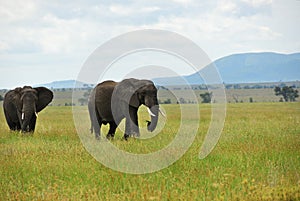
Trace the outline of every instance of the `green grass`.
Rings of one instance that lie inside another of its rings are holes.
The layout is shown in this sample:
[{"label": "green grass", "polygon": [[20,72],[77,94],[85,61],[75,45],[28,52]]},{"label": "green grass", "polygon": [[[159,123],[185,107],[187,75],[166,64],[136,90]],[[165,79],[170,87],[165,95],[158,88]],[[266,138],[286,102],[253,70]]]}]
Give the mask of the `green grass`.
[{"label": "green grass", "polygon": [[[97,162],[83,147],[76,132],[73,120],[71,107],[49,107],[40,113],[35,133],[31,136],[9,131],[1,108],[0,117],[0,200],[300,200],[300,102],[295,103],[257,103],[229,104],[227,108],[227,115],[225,125],[219,143],[208,157],[202,160],[198,158],[199,151],[210,122],[210,110],[209,105],[200,104],[201,117],[199,130],[194,142],[185,155],[172,165],[158,172],[140,175],[127,174],[114,171]],[[153,138],[146,140],[131,139],[127,142],[121,140],[123,134],[118,129],[113,143],[121,149],[136,153],[148,153],[160,149],[171,142],[178,127],[180,110],[177,105],[164,105],[168,118],[162,132]],[[145,126],[143,122],[147,115],[141,110],[141,126]],[[83,115],[87,115],[86,107],[81,107]],[[107,131],[106,126],[102,130]]]}]

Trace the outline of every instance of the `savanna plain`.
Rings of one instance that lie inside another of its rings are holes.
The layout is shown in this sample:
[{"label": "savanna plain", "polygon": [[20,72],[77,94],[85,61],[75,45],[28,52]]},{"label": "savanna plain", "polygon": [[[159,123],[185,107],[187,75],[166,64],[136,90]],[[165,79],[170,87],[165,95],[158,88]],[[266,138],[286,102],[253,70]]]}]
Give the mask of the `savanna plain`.
[{"label": "savanna plain", "polygon": [[[245,103],[227,104],[227,114],[222,134],[218,143],[211,153],[204,159],[199,159],[199,152],[210,123],[211,111],[209,104],[199,104],[200,116],[199,127],[196,137],[188,151],[178,160],[168,167],[157,172],[137,175],[118,172],[104,166],[91,156],[82,144],[75,128],[72,112],[72,107],[49,106],[39,114],[35,134],[24,134],[9,131],[5,121],[2,106],[0,111],[0,200],[271,200],[300,200],[300,102],[294,103]],[[149,139],[142,140],[131,138],[127,142],[122,140],[122,132],[118,129],[115,138],[112,142],[117,148],[134,153],[150,153],[161,149],[171,143],[177,132],[180,122],[180,106],[175,104],[162,105],[167,114],[164,126],[159,134]],[[140,112],[140,125],[144,126],[147,115],[142,107]],[[88,117],[87,106],[75,106],[84,116]],[[107,132],[107,126],[103,126],[103,133]],[[188,127],[184,132],[190,137]],[[85,135],[91,135],[87,129]],[[88,127],[89,121],[83,122]]]}]

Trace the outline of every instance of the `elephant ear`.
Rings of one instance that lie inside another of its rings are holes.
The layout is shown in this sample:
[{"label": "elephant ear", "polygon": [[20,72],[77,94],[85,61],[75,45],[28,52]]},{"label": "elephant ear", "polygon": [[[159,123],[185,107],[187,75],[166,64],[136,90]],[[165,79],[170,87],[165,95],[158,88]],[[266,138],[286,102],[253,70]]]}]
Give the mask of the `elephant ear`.
[{"label": "elephant ear", "polygon": [[22,109],[22,105],[21,96],[22,88],[20,87],[19,87],[15,88],[15,89],[8,92],[7,95],[9,101],[10,101],[16,106],[17,110],[21,111]]},{"label": "elephant ear", "polygon": [[138,82],[138,80],[136,79],[131,78],[133,79],[126,79],[120,82],[117,86],[117,96],[123,101],[124,101],[131,106],[135,107],[139,107],[140,106],[140,102],[138,98],[137,90],[140,89],[134,84]]},{"label": "elephant ear", "polygon": [[38,88],[34,88],[37,92],[38,96],[38,100],[36,104],[36,112],[40,112],[43,109],[52,101],[53,97],[53,92],[48,89],[44,87],[36,87]]}]

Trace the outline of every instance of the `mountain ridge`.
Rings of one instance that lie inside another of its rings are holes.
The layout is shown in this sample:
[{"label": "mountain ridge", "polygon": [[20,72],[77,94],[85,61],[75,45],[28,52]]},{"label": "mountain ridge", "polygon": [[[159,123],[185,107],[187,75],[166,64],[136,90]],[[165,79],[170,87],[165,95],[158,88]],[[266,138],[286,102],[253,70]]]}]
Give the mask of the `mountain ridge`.
[{"label": "mountain ridge", "polygon": [[174,85],[175,83],[179,83],[200,84],[205,84],[204,80],[201,78],[201,74],[214,65],[216,66],[223,82],[224,83],[232,84],[237,83],[247,83],[270,82],[277,82],[282,81],[284,82],[300,80],[300,53],[285,54],[270,52],[262,52],[258,53],[242,53],[234,54],[217,59],[206,67],[195,73],[190,75],[186,75],[181,77],[172,77],[156,78],[152,80],[158,85]]},{"label": "mountain ridge", "polygon": [[[227,84],[250,83],[279,82],[287,82],[300,80],[300,52],[289,54],[285,54],[270,52],[261,52],[259,53],[243,53],[233,54],[217,59],[208,66],[200,71],[193,74],[175,77],[152,78],[152,81],[157,85],[163,86],[168,85],[184,85],[188,84],[193,85],[205,84],[205,81],[201,78],[201,73],[205,72],[207,68],[213,64],[218,70],[222,79],[223,83]],[[54,89],[61,88],[73,88],[76,83],[76,88],[84,88],[93,87],[93,85],[74,80],[63,80],[61,81],[55,81],[50,83],[34,85],[35,86],[43,86]]]},{"label": "mountain ridge", "polygon": [[42,86],[52,89],[70,88],[74,88],[76,84],[76,88],[85,88],[90,87],[93,85],[82,82],[70,79],[71,80],[67,80],[55,81],[49,83],[39,84],[33,85],[33,87],[37,87]]}]

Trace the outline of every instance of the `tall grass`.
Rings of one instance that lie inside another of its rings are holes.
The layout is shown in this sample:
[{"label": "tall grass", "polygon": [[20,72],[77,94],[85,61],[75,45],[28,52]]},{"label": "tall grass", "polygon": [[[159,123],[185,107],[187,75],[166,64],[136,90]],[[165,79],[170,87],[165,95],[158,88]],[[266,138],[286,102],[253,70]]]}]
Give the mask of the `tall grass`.
[{"label": "tall grass", "polygon": [[[209,156],[201,161],[197,156],[210,122],[210,110],[209,105],[200,104],[200,128],[193,144],[183,157],[169,167],[155,173],[140,175],[134,175],[117,172],[110,169],[97,162],[85,149],[81,143],[77,134],[72,117],[71,107],[49,107],[40,113],[35,134],[29,135],[9,131],[3,115],[3,111],[0,111],[0,200],[300,200],[300,103],[244,103],[242,104],[229,104],[227,110],[227,117],[221,138],[217,146]],[[123,133],[118,129],[113,143],[121,149],[137,153],[146,153],[161,149],[172,140],[177,129],[179,116],[178,105],[165,105],[168,116],[165,126],[160,134],[150,139],[144,140],[131,139],[127,142],[121,140]],[[147,118],[141,110],[141,118]],[[87,115],[86,108],[82,107],[83,112]],[[102,131],[106,132],[107,128],[105,126]],[[141,120],[141,126],[145,123]]]}]

